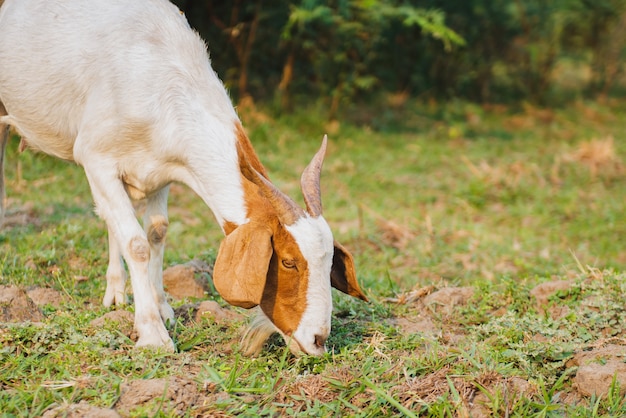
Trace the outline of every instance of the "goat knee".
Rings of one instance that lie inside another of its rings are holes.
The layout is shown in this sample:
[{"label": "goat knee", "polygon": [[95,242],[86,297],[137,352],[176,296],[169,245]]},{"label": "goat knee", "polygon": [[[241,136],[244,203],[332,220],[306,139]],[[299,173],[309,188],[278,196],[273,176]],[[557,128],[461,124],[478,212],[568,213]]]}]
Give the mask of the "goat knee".
[{"label": "goat knee", "polygon": [[137,262],[145,262],[149,261],[150,255],[150,247],[148,242],[144,237],[137,236],[132,238],[129,244],[128,248],[130,257]]},{"label": "goat knee", "polygon": [[164,241],[168,227],[168,222],[164,218],[160,217],[159,218],[152,220],[148,228],[147,235],[150,245],[155,246],[160,244]]}]

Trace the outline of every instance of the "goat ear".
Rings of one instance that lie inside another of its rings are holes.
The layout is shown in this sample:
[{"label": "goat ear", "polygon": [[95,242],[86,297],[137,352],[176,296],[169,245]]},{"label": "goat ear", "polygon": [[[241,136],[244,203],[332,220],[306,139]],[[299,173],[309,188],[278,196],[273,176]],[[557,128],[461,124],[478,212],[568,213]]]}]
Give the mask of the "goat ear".
[{"label": "goat ear", "polygon": [[214,267],[213,280],[215,287],[222,297],[230,304],[248,309],[260,304],[264,289],[270,261],[273,251],[271,240],[272,231],[261,225],[256,225],[248,223],[238,227],[222,241]]},{"label": "goat ear", "polygon": [[356,276],[353,259],[349,251],[335,241],[334,244],[334,252],[331,273],[331,286],[351,296],[358,298],[367,302],[368,299],[361,290],[357,281]]}]

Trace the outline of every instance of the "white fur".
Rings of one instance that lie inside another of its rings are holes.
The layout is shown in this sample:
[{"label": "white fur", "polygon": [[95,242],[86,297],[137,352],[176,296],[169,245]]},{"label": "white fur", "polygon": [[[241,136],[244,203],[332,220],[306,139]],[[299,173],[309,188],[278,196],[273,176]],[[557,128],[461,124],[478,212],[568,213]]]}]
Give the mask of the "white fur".
[{"label": "white fur", "polygon": [[321,354],[325,352],[325,346],[320,347],[315,344],[316,335],[325,341],[330,333],[331,327],[332,302],[331,285],[329,279],[332,265],[333,251],[333,237],[329,226],[322,216],[315,217],[305,216],[286,228],[291,233],[308,263],[309,275],[306,301],[307,305],[298,327],[292,337],[302,350],[310,354]]}]

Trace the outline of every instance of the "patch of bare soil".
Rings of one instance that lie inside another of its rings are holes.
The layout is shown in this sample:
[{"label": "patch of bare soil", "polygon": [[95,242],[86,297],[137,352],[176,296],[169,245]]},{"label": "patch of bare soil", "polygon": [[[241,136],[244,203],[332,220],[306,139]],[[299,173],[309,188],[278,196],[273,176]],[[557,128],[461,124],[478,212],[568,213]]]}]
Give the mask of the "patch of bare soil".
[{"label": "patch of bare soil", "polygon": [[[526,380],[516,377],[506,378],[495,372],[488,372],[474,378],[462,376],[455,376],[450,366],[446,366],[431,374],[409,378],[403,383],[392,388],[391,392],[407,409],[416,409],[423,405],[430,404],[443,396],[451,396],[451,385],[458,394],[462,403],[459,407],[459,416],[484,417],[499,416],[518,401],[521,396],[528,396],[533,390],[530,384]],[[489,397],[479,387],[483,388],[487,393],[494,394],[498,392],[505,393],[508,404],[496,406],[497,410],[489,402]]]},{"label": "patch of bare soil", "polygon": [[448,315],[452,313],[455,307],[465,305],[474,294],[474,288],[470,287],[446,287],[430,294],[424,298],[424,304],[434,310]]},{"label": "patch of bare soil", "polygon": [[208,300],[199,303],[187,304],[181,306],[175,310],[176,317],[182,318],[185,322],[190,321],[201,322],[206,318],[219,324],[227,325],[231,322],[238,321],[244,319],[244,315],[229,308],[220,306],[216,301]]},{"label": "patch of bare soil", "polygon": [[228,308],[220,306],[217,302],[211,300],[202,302],[198,305],[198,309],[195,315],[195,321],[200,322],[204,318],[209,318],[218,323],[226,323],[236,321],[243,319],[243,315]]},{"label": "patch of bare soil", "polygon": [[[338,394],[330,388],[328,381],[322,376],[315,374],[298,376],[295,381],[288,385],[276,395],[275,402],[282,403],[290,403],[295,402],[296,408],[295,412],[297,412],[298,403],[293,399],[306,399],[310,400],[314,399],[323,403],[328,403],[333,401],[337,398]],[[300,406],[305,406],[305,402]]]},{"label": "patch of bare soil", "polygon": [[54,289],[41,287],[37,287],[28,290],[27,294],[34,303],[38,306],[44,306],[49,305],[54,307],[58,307],[62,305],[66,300],[66,296],[60,292],[59,292]]},{"label": "patch of bare soil", "polygon": [[530,291],[530,295],[535,298],[536,304],[535,304],[538,311],[543,314],[549,314],[554,319],[560,318],[567,315],[570,309],[564,306],[560,306],[550,303],[550,298],[558,292],[569,291],[575,283],[573,280],[556,280],[558,281],[546,282],[538,285]]},{"label": "patch of bare soil", "polygon": [[107,313],[104,315],[91,321],[90,326],[94,328],[102,328],[108,323],[115,325],[121,333],[133,340],[137,340],[134,329],[134,316],[131,312],[124,310],[116,310]]},{"label": "patch of bare soil", "polygon": [[80,403],[58,406],[48,410],[42,415],[42,418],[120,418],[120,415],[115,411],[111,409],[103,408],[92,406],[86,402],[82,401]]},{"label": "patch of bare soil", "polygon": [[17,286],[0,286],[0,322],[39,322],[43,320],[44,316],[35,303],[28,295],[25,290]]},{"label": "patch of bare soil", "polygon": [[176,299],[182,299],[190,297],[195,298],[201,298],[205,297],[205,293],[209,290],[209,277],[212,273],[212,268],[204,262],[197,260],[193,260],[185,264],[173,266],[166,269],[163,273],[163,280],[164,288],[169,295]]},{"label": "patch of bare soil", "polygon": [[28,225],[40,226],[42,223],[40,219],[36,215],[33,202],[24,203],[21,207],[15,207],[17,202],[13,202],[9,199],[6,206],[10,209],[5,214],[3,219],[0,223],[0,226],[7,228],[18,227]]},{"label": "patch of bare soil", "polygon": [[198,384],[191,380],[173,376],[168,378],[137,380],[122,384],[120,397],[114,406],[116,411],[122,416],[130,416],[136,408],[142,408],[142,412],[150,416],[154,416],[161,412],[172,416],[195,415],[193,411],[197,411],[213,402],[210,395],[198,388]]},{"label": "patch of bare soil", "polygon": [[[424,333],[434,335],[439,335],[444,333],[443,324],[440,318],[435,319],[435,314],[446,317],[451,315],[456,307],[466,305],[474,293],[474,289],[470,287],[448,287],[435,291],[433,285],[428,287],[420,288],[387,300],[389,302],[401,304],[410,304],[415,308],[410,311],[415,314],[402,317],[395,318],[392,323],[398,327],[405,333]],[[454,342],[457,338],[454,328],[446,326],[446,331],[443,337],[450,342]]]},{"label": "patch of bare soil", "polygon": [[579,352],[568,363],[568,367],[579,366],[574,380],[574,386],[582,396],[587,396],[606,397],[615,377],[620,386],[620,394],[623,396],[626,392],[626,346],[622,345],[608,344],[607,345],[588,351]]}]

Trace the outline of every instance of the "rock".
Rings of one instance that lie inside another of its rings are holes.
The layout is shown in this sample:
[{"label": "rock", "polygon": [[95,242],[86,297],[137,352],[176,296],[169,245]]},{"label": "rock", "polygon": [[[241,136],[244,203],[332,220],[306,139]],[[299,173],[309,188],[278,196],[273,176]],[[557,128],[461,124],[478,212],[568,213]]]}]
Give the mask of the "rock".
[{"label": "rock", "polygon": [[208,284],[206,280],[202,280],[201,276],[197,278],[196,273],[211,273],[210,267],[201,261],[194,260],[186,264],[173,266],[166,269],[163,273],[163,279],[164,287],[167,293],[176,299],[181,299],[189,297],[196,298],[203,298],[208,290]]},{"label": "rock", "polygon": [[626,363],[624,363],[626,356],[626,346],[610,344],[605,346],[591,351],[577,353],[574,357],[568,364],[568,366],[578,366],[577,373],[573,380],[575,386],[580,394],[584,396],[591,396],[604,397],[608,393],[614,377],[615,377],[620,386],[620,396],[626,395]]},{"label": "rock", "polygon": [[37,306],[22,288],[15,286],[0,286],[0,322],[22,322],[26,321],[37,322],[41,322],[44,318],[44,316]]}]

